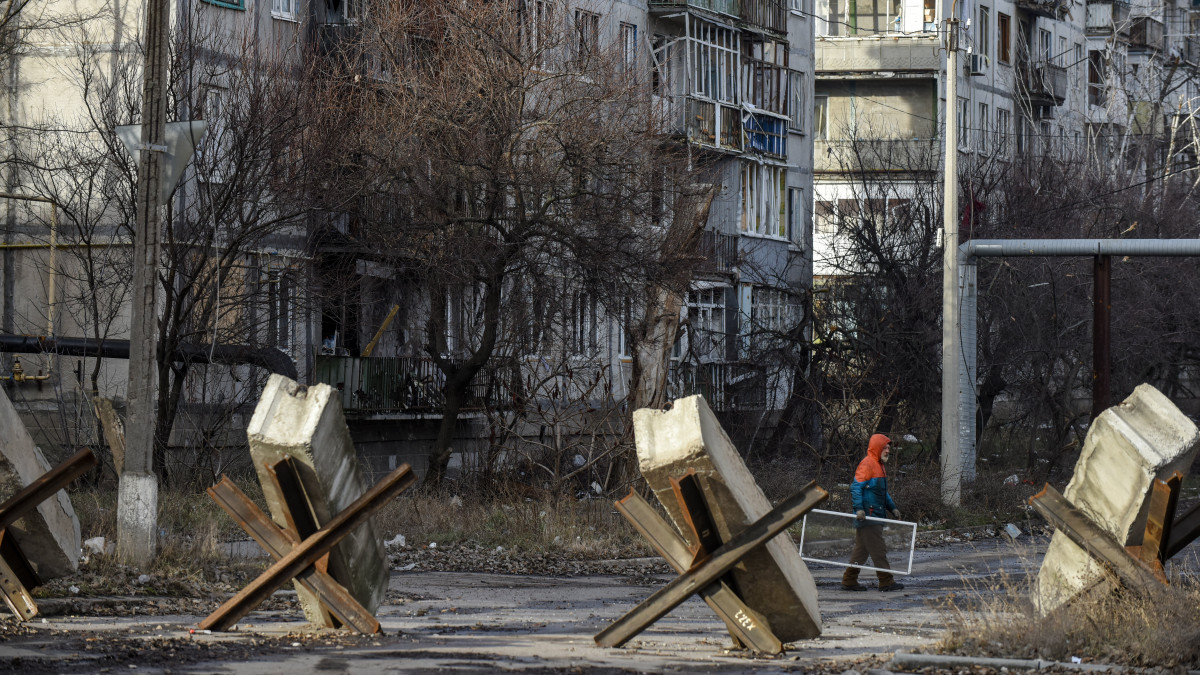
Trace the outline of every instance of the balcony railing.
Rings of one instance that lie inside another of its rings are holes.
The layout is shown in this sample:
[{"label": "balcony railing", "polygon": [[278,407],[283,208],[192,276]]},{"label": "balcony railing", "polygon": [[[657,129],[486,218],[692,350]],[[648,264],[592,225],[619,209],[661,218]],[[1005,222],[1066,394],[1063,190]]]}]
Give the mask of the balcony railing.
[{"label": "balcony railing", "polygon": [[737,151],[742,147],[741,115],[737,108],[689,97],[687,100],[685,124],[689,140],[695,143]]},{"label": "balcony railing", "polygon": [[934,171],[939,167],[940,145],[936,139],[857,139],[853,140],[818,140],[814,142],[814,170],[820,172],[872,171],[905,172],[915,172]]},{"label": "balcony railing", "polygon": [[1030,100],[1035,103],[1050,103],[1054,105],[1060,105],[1065,101],[1067,89],[1067,69],[1063,66],[1043,61],[1030,63],[1026,62],[1019,66],[1019,73],[1026,87]]},{"label": "balcony railing", "polygon": [[1161,22],[1151,17],[1140,16],[1130,19],[1129,39],[1130,47],[1159,51],[1163,51],[1164,37],[1164,26]]},{"label": "balcony railing", "polygon": [[1016,0],[1017,7],[1030,13],[1039,16],[1056,19],[1060,18],[1069,10],[1070,0]]},{"label": "balcony railing", "polygon": [[[327,384],[338,390],[343,409],[349,413],[440,413],[445,402],[443,390],[446,378],[430,359],[409,357],[354,357],[321,355],[314,358],[312,381]],[[485,383],[472,383],[464,410],[479,410],[487,406],[489,394],[492,402],[505,400]]]},{"label": "balcony railing", "polygon": [[869,71],[908,72],[921,71],[936,73],[942,68],[939,53],[941,46],[938,36],[906,36],[898,39],[892,36],[881,35],[860,37],[821,37],[816,42],[815,70],[820,73],[854,72]]},{"label": "balcony railing", "polygon": [[742,10],[741,19],[746,23],[781,33],[787,33],[787,18],[788,12],[786,0],[741,0]]},{"label": "balcony railing", "polygon": [[1089,34],[1112,34],[1115,28],[1117,33],[1123,35],[1127,34],[1129,24],[1130,4],[1122,0],[1102,0],[1088,2],[1086,8],[1086,29]]},{"label": "balcony railing", "polygon": [[1187,63],[1193,65],[1200,65],[1200,38],[1194,37],[1183,37],[1180,43],[1181,59]]},{"label": "balcony railing", "polygon": [[702,231],[700,245],[700,254],[704,259],[698,267],[698,271],[724,274],[731,273],[736,266],[738,257],[737,242],[738,237],[706,229]]},{"label": "balcony railing", "polygon": [[732,17],[740,17],[740,0],[652,0],[649,4],[651,9],[662,7],[674,9],[680,7],[692,7]]}]

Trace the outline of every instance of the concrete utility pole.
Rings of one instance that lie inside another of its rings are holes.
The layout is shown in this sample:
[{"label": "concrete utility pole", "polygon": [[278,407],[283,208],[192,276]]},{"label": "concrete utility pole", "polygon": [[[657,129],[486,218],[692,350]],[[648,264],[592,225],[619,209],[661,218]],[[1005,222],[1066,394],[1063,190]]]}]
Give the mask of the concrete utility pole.
[{"label": "concrete utility pole", "polygon": [[959,403],[961,342],[959,333],[958,242],[957,128],[958,22],[952,5],[952,16],[946,20],[947,52],[945,127],[943,258],[943,325],[942,354],[941,491],[943,503],[957,507],[961,501],[962,455],[959,440]]},{"label": "concrete utility pole", "polygon": [[124,561],[140,568],[146,567],[154,556],[157,542],[157,502],[158,484],[153,465],[154,424],[157,396],[156,348],[157,344],[157,276],[160,248],[160,177],[165,152],[166,102],[168,67],[169,6],[166,0],[146,0],[146,46],[142,114],[142,142],[138,149],[141,159],[138,173],[130,352],[127,395],[126,450],[124,469],[120,477],[117,508],[118,554]]}]

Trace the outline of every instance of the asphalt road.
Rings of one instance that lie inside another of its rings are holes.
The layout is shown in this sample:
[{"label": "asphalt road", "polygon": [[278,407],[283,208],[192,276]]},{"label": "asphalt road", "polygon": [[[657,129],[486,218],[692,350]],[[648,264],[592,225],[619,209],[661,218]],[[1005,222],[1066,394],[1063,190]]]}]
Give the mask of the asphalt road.
[{"label": "asphalt road", "polygon": [[759,658],[732,649],[722,622],[697,598],[689,599],[621,649],[598,648],[591,637],[671,579],[665,575],[561,577],[410,571],[393,572],[387,604],[378,612],[383,634],[369,637],[309,629],[298,610],[256,611],[229,634],[192,635],[188,631],[203,617],[194,615],[106,617],[52,616],[0,637],[0,668],[27,673],[48,672],[228,673],[239,675],[315,672],[346,673],[447,672],[742,672],[843,671],[856,661],[879,664],[898,651],[908,651],[937,642],[947,618],[938,608],[948,595],[1024,585],[1037,570],[1047,539],[1024,537],[1016,545],[1003,538],[950,542],[916,551],[912,577],[899,577],[907,588],[890,594],[876,591],[872,573],[863,573],[868,592],[850,592],[840,589],[841,567],[809,564],[818,586],[824,632],[819,639],[793,643],[781,657]]}]

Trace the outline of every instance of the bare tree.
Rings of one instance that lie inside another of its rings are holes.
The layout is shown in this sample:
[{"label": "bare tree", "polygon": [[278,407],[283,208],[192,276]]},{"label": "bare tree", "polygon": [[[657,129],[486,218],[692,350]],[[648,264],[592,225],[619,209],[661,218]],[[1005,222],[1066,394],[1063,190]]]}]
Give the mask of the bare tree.
[{"label": "bare tree", "polygon": [[[390,5],[373,8],[358,47],[346,50],[348,70],[330,75],[331,97],[353,102],[351,114],[359,130],[336,160],[340,170],[359,178],[352,215],[362,244],[403,271],[419,310],[421,352],[435,363],[444,379],[440,426],[426,480],[437,483],[445,475],[460,414],[483,378],[520,371],[522,358],[568,348],[579,306],[558,299],[585,296],[599,306],[587,319],[609,328],[633,320],[629,305],[650,278],[664,278],[665,257],[648,255],[670,237],[662,209],[694,175],[682,147],[664,136],[660,110],[653,104],[648,86],[619,55],[600,47],[598,30],[585,15],[569,16],[563,4],[492,5]],[[539,396],[541,385],[510,376],[505,394],[513,401]]]}]

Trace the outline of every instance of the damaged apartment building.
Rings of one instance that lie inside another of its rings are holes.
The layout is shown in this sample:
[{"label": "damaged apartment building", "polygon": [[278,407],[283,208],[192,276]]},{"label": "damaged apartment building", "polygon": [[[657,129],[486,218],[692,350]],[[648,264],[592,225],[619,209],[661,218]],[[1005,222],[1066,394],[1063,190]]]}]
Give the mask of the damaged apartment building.
[{"label": "damaged apartment building", "polygon": [[[470,332],[471,293],[457,294],[436,311],[420,300],[420,279],[355,241],[347,218],[286,212],[286,200],[266,198],[277,184],[269,173],[234,180],[239,149],[252,146],[254,129],[288,128],[284,117],[260,125],[244,118],[259,78],[238,78],[237,56],[285,51],[293,59],[320,59],[370,19],[351,2],[187,0],[176,7],[177,27],[235,36],[206,51],[174,78],[186,84],[172,108],[172,119],[208,119],[209,131],[173,200],[168,229],[185,220],[213,225],[189,232],[188,253],[175,262],[167,330],[194,357],[169,360],[163,393],[178,405],[170,443],[186,461],[216,471],[242,447],[246,419],[264,373],[287,371],[303,383],[337,387],[360,449],[378,471],[408,460],[419,468],[440,416],[444,376],[423,351],[423,313],[444,310],[447,354]],[[813,16],[797,0],[674,0],[667,2],[584,2],[563,4],[556,13],[571,41],[616,45],[652,82],[656,96],[671,113],[673,135],[698,155],[715,158],[720,184],[701,243],[702,257],[686,299],[684,329],[674,348],[669,386],[672,397],[702,392],[716,411],[769,411],[782,407],[796,362],[765,356],[802,321],[802,299],[811,285],[813,170]],[[115,342],[128,339],[128,274],[131,243],[128,194],[129,162],[118,146],[96,143],[92,150],[13,135],[9,138],[6,213],[1,263],[3,334]],[[123,25],[99,11],[73,33],[29,33],[29,49],[14,58],[16,79],[8,91],[11,128],[81,131],[93,140],[109,134],[112,121],[86,113],[120,108],[96,106],[98,91],[80,87],[88,62],[136,52],[120,45],[136,33],[137,18],[120,15]],[[98,395],[123,405],[126,362],[119,349],[104,356],[55,348],[49,353],[21,353],[0,355],[0,370],[11,397],[47,446],[99,444],[91,398]],[[603,397],[618,404],[626,394],[632,361],[624,315],[606,315],[594,299],[564,291],[556,309],[561,328],[554,350],[574,368],[599,365],[612,380]],[[500,389],[480,380],[463,413],[463,448],[481,432],[483,411],[513,404]],[[29,158],[63,152],[62,174],[49,174]],[[218,196],[233,188],[250,190],[234,209],[223,210]],[[237,346],[237,354],[218,359],[213,346]],[[530,369],[546,361],[543,354],[528,355]]]},{"label": "damaged apartment building", "polygon": [[[915,187],[937,177],[944,155],[941,131],[948,118],[957,123],[960,176],[987,163],[1046,153],[1067,159],[1126,164],[1139,160],[1120,150],[1123,138],[1157,136],[1163,152],[1193,117],[1196,98],[1197,39],[1200,11],[1180,0],[957,0],[816,0],[814,133],[816,274],[818,285],[850,277],[858,271],[844,241],[838,239],[839,224],[869,212],[876,222],[907,213],[908,200],[941,196]],[[946,73],[945,21],[953,10],[959,22],[959,72]],[[957,77],[958,101],[945,101],[945,78]],[[1190,148],[1172,161],[1195,162]],[[962,196],[969,209],[980,197]],[[1195,147],[1192,142],[1176,142],[1173,147]]]}]

